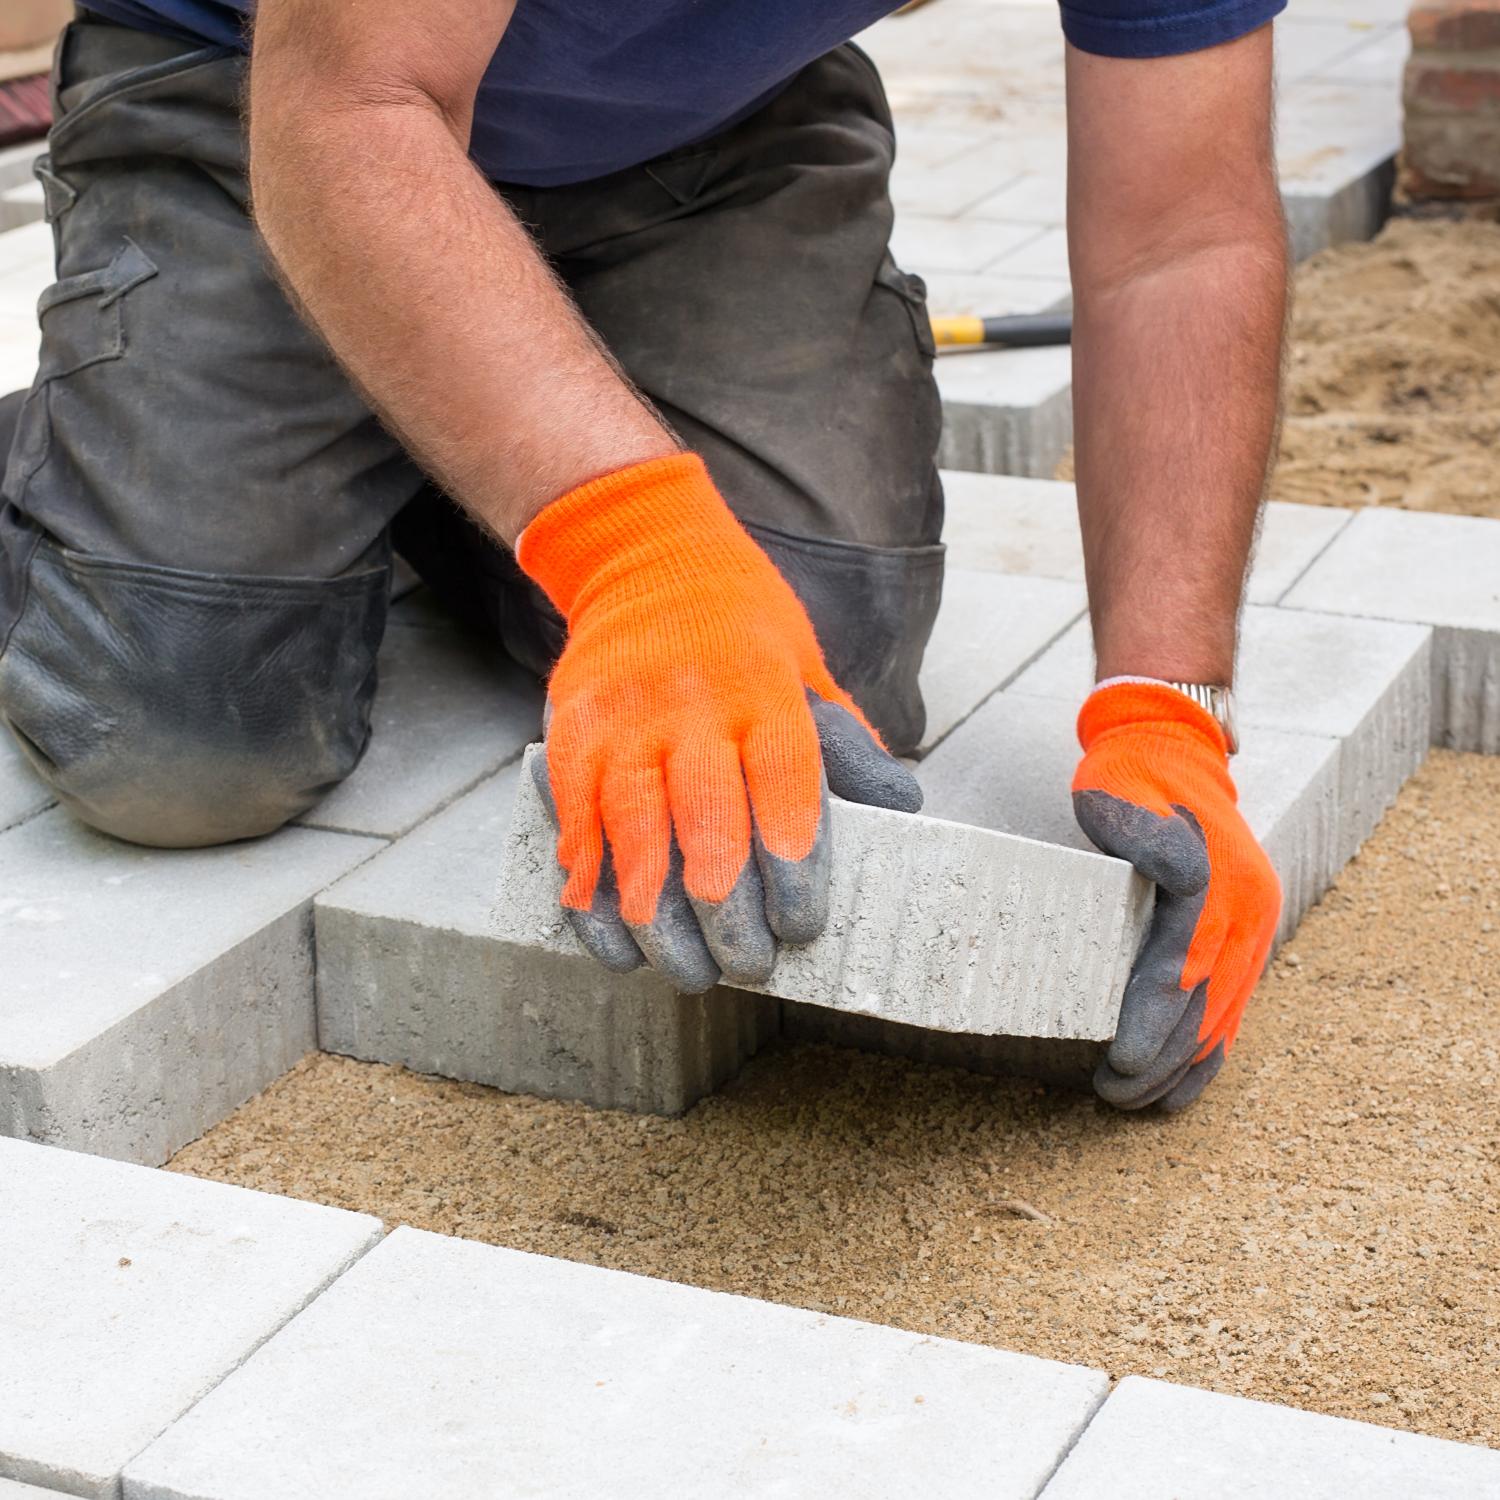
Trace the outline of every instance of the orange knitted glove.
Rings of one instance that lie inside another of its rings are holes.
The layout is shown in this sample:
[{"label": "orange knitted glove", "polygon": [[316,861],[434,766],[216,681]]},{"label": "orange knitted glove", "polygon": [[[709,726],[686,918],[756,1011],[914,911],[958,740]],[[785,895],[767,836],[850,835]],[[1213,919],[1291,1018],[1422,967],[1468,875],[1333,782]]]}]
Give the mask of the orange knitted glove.
[{"label": "orange knitted glove", "polygon": [[696,454],[681,454],[637,465],[580,486],[541,511],[518,540],[517,560],[565,616],[570,634],[550,681],[545,786],[559,828],[558,857],[567,875],[562,901],[581,940],[597,959],[621,973],[647,960],[683,991],[699,992],[720,979],[753,985],[769,977],[778,940],[804,943],[826,923],[829,849],[826,792],[877,805],[915,811],[922,797],[913,776],[886,752],[860,711],[829,675],[806,613],[788,584],[731,513]]},{"label": "orange knitted glove", "polygon": [[1265,966],[1280,913],[1281,893],[1276,873],[1242,817],[1228,769],[1226,739],[1214,718],[1183,694],[1161,683],[1121,682],[1099,688],[1084,702],[1077,725],[1084,753],[1073,782],[1074,811],[1084,832],[1102,851],[1128,861],[1158,886],[1153,924],[1126,987],[1117,1033],[1094,1078],[1099,1096],[1122,1108],[1139,1108],[1159,1100],[1166,1109],[1180,1109],[1195,1100],[1217,1072],[1239,1029],[1246,1003]]}]

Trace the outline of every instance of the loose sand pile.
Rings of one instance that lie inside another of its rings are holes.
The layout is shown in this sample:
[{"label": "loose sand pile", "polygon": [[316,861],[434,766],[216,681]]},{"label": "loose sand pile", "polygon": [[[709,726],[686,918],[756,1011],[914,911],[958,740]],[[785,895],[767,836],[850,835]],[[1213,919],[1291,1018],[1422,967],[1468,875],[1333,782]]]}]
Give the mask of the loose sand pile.
[{"label": "loose sand pile", "polygon": [[[1395,220],[1371,243],[1341,245],[1314,256],[1297,270],[1280,459],[1270,489],[1275,500],[1343,506],[1375,505],[1500,517],[1500,226],[1494,223]],[[1056,470],[1056,478],[1073,478],[1070,452]]]},{"label": "loose sand pile", "polygon": [[676,1122],[591,1111],[322,1056],[312,1058],[172,1162],[174,1169],[376,1213],[387,1220],[1098,1366],[1116,1375],[1142,1373],[1459,1439],[1500,1444],[1500,910],[1500,759],[1437,752],[1264,981],[1231,1063],[1198,1105],[1177,1118],[1119,1116],[1089,1098],[829,1049],[795,1048],[760,1058],[728,1089]]}]

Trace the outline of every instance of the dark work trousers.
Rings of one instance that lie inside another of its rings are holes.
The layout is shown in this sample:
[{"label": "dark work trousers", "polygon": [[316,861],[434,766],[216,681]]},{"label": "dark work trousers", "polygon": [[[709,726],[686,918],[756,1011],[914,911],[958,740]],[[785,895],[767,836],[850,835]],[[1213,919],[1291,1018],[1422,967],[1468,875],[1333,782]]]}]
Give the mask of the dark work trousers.
[{"label": "dark work trousers", "polygon": [[[394,547],[452,608],[517,660],[544,674],[562,646],[563,626],[511,559],[433,488],[359,397],[276,285],[247,213],[242,56],[86,19],[64,33],[55,67],[56,120],[39,173],[55,238],[58,280],[40,298],[41,370],[24,404],[10,401],[0,527],[0,715],[63,803],[95,827],[144,844],[193,845],[263,834],[303,811],[355,767],[367,742]],[[873,64],[849,45],[812,64],[756,115],[700,144],[587,184],[541,189],[497,185],[625,371],[707,463],[723,494],[804,600],[832,669],[898,751],[915,745],[924,726],[917,674],[941,594],[941,495],[934,462],[940,422],[922,283],[897,269],[889,253],[892,122]]]}]

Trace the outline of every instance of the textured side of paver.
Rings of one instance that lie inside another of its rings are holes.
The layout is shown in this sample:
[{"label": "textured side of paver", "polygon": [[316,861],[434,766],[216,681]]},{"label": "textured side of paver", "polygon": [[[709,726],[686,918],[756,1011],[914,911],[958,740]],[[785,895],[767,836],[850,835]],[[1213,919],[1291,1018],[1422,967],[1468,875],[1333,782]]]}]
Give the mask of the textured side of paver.
[{"label": "textured side of paver", "polygon": [[123,1466],[381,1237],[381,1223],[368,1216],[28,1143],[0,1139],[0,1468],[9,1478],[83,1496],[114,1497]]},{"label": "textured side of paver", "polygon": [[[833,850],[829,922],[822,936],[803,946],[783,946],[765,993],[948,1032],[1099,1039],[1112,1036],[1124,981],[1149,919],[1152,889],[1122,861],[971,827],[835,801],[830,805]],[[546,953],[584,960],[584,953],[558,905],[562,880],[555,861],[555,835],[529,775],[522,770],[498,895],[497,928],[501,937]]]},{"label": "textured side of paver", "polygon": [[54,808],[0,835],[0,1132],[154,1165],[213,1125],[291,1066],[315,1044],[311,896],[380,848],[377,841],[296,828],[243,844],[203,850],[151,850],[106,838]]},{"label": "textured side of paver", "polygon": [[1470,1500],[1500,1494],[1500,1452],[1309,1412],[1131,1376],[1122,1381],[1096,1415],[1043,1493],[1040,1500],[1159,1500],[1350,1500]]},{"label": "textured side of paver", "polygon": [[358,1495],[364,1500],[404,1500],[411,1495],[698,1500],[705,1496],[807,1496],[894,1500],[929,1494],[951,1500],[1031,1500],[1101,1401],[1109,1383],[1100,1372],[400,1227],[126,1468],[125,1500],[283,1500],[306,1495]]},{"label": "textured side of paver", "polygon": [[[1237,685],[1237,709],[1244,742],[1250,743],[1257,731],[1269,729],[1336,739],[1340,742],[1338,869],[1352,857],[1411,774],[1422,764],[1431,734],[1432,632],[1427,626],[1282,608],[1251,607],[1245,611]],[[1081,702],[1092,684],[1092,644],[1086,620],[1067,632],[1011,685],[1015,692]],[[1345,531],[1322,556],[1337,549]]]},{"label": "textured side of paver", "polygon": [[505,660],[500,650],[458,628],[428,629],[402,627],[403,609],[396,608],[379,656],[379,685],[372,711],[372,736],[367,751],[352,774],[300,820],[301,824],[338,831],[396,837],[520,754],[540,732],[543,694],[540,685],[524,670]]},{"label": "textured side of paver", "polygon": [[319,1043],[325,1050],[519,1092],[580,1100],[597,1106],[677,1114],[724,1082],[778,1029],[776,1001],[720,987],[703,996],[682,996],[647,972],[615,977],[591,962],[499,941],[493,932],[493,891],[510,823],[518,768],[514,766],[478,787],[320,896],[316,903]]},{"label": "textured side of paver", "polygon": [[1456,749],[1500,753],[1500,520],[1371,509],[1359,514],[1308,570],[1282,601],[1287,608],[1387,620],[1418,622],[1434,627],[1432,741]]}]

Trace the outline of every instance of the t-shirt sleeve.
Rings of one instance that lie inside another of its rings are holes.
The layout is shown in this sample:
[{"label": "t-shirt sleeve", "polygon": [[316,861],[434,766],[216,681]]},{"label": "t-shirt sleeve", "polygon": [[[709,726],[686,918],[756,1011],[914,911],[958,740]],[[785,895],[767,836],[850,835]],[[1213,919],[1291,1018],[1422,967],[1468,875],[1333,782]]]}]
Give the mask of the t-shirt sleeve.
[{"label": "t-shirt sleeve", "polygon": [[1067,39],[1080,50],[1101,55],[1121,57],[1152,57],[1189,53],[1236,39],[1262,26],[1285,8],[1285,0],[1184,0],[1061,0],[1062,28]]}]

